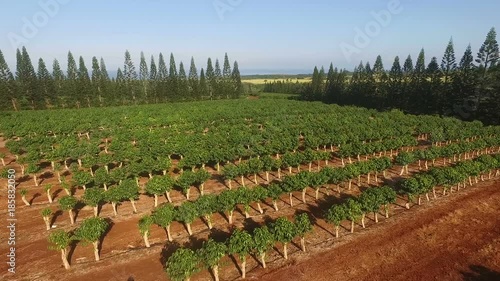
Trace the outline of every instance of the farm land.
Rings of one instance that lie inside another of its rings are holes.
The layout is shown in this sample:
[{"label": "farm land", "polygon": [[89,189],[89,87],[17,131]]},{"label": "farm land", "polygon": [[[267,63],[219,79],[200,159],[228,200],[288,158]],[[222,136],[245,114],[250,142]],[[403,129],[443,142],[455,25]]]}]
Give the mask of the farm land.
[{"label": "farm land", "polygon": [[[68,110],[2,112],[0,151],[4,166],[2,173],[2,201],[7,201],[6,192],[8,169],[15,169],[18,193],[16,197],[16,280],[201,280],[233,280],[243,277],[254,280],[408,280],[495,280],[500,270],[499,204],[500,128],[448,118],[406,115],[398,111],[381,112],[359,108],[269,98]],[[8,210],[2,208],[2,217],[8,216]],[[64,257],[68,262],[68,271],[64,267]],[[7,244],[3,243],[0,248],[3,253]]]}]

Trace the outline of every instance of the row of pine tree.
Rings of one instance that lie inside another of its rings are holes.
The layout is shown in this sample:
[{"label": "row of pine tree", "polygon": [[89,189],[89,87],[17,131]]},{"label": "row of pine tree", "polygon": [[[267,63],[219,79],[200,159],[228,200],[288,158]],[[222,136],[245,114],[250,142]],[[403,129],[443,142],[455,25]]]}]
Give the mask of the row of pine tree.
[{"label": "row of pine tree", "polygon": [[192,57],[188,74],[182,61],[178,69],[173,54],[170,55],[170,64],[168,68],[164,57],[160,52],[157,65],[153,55],[150,61],[149,66],[142,51],[138,72],[128,50],[125,55],[124,67],[117,70],[116,77],[110,77],[103,59],[92,58],[92,64],[90,74],[83,57],[79,56],[78,63],[71,52],[68,53],[67,66],[67,71],[64,73],[58,60],[53,61],[51,73],[41,57],[38,62],[38,68],[36,72],[25,46],[17,52],[17,66],[15,74],[11,72],[0,50],[0,109],[4,110],[72,108],[169,102],[174,101],[185,101],[209,99],[222,99],[239,98],[243,91],[238,64],[235,60],[232,70],[227,54],[225,55],[222,68],[217,58],[214,65],[209,57],[206,69],[198,70]]},{"label": "row of pine tree", "polygon": [[304,100],[315,100],[346,105],[354,105],[383,110],[394,108],[402,109],[406,112],[417,114],[438,114],[448,116],[455,116],[465,120],[474,120],[478,119],[489,124],[500,124],[500,72],[499,49],[495,29],[491,28],[486,38],[475,59],[470,44],[461,58],[458,62],[455,56],[453,40],[449,41],[440,65],[436,57],[432,57],[430,62],[426,65],[425,51],[422,49],[414,65],[412,57],[408,56],[401,66],[400,57],[395,58],[390,70],[386,70],[383,64],[381,56],[377,57],[373,67],[368,63],[361,62],[352,72],[336,69],[331,64],[327,74],[323,68],[314,68],[312,83],[299,88],[296,83],[273,85],[283,91],[287,87],[298,90]]}]

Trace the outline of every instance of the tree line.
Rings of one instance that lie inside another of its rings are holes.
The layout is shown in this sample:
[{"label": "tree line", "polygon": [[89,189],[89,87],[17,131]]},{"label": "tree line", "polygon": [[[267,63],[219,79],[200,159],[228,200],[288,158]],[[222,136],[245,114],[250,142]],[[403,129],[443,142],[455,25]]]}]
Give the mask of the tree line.
[{"label": "tree line", "polygon": [[344,105],[354,105],[383,110],[397,108],[412,114],[436,114],[448,116],[453,116],[466,120],[480,120],[488,124],[498,124],[500,117],[500,79],[499,48],[496,38],[496,32],[493,27],[488,33],[475,58],[469,45],[459,62],[455,55],[453,40],[450,39],[440,64],[436,57],[432,57],[427,65],[424,48],[420,52],[415,63],[410,55],[402,62],[397,55],[389,71],[385,69],[380,54],[373,65],[361,62],[352,72],[336,68],[331,63],[328,71],[315,67],[311,83],[299,92],[303,100],[312,101],[316,100]]},{"label": "tree line", "polygon": [[223,99],[238,98],[243,91],[237,60],[232,67],[226,52],[222,66],[217,58],[214,63],[209,57],[206,68],[199,72],[192,57],[188,72],[182,61],[177,67],[174,56],[170,55],[169,66],[165,58],[160,52],[157,63],[153,55],[148,65],[144,53],[141,52],[139,68],[137,70],[129,52],[126,50],[123,68],[118,68],[115,78],[110,76],[103,58],[93,57],[90,71],[81,55],[77,61],[72,53],[68,51],[67,70],[63,71],[58,59],[54,59],[51,72],[42,58],[38,59],[38,66],[36,70],[25,47],[17,50],[17,63],[15,73],[10,70],[0,49],[0,110],[7,110],[67,108],[72,108],[123,105],[211,99]]}]

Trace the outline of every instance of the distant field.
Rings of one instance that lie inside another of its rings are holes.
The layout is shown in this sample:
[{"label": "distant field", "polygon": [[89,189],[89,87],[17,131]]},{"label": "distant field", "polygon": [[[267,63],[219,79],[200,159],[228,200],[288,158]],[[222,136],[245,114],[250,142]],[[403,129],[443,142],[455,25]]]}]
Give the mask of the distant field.
[{"label": "distant field", "polygon": [[[259,78],[257,79],[242,79],[242,82],[245,83],[249,83],[257,85],[262,85],[266,83],[275,82],[279,81],[286,82],[287,79],[265,79]],[[306,83],[311,82],[311,78],[309,77],[307,78],[297,78],[289,79],[288,81],[294,82],[294,83],[298,81],[300,83]]]}]

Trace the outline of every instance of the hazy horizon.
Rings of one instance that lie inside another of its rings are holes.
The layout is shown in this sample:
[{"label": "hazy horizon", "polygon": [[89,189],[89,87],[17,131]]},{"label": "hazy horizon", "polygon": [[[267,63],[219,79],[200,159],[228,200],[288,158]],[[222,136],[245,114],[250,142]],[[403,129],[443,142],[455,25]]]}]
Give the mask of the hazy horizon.
[{"label": "hazy horizon", "polygon": [[381,55],[386,69],[390,68],[395,56],[400,56],[402,61],[409,53],[415,60],[421,48],[425,48],[427,64],[434,55],[440,61],[449,39],[453,37],[457,59],[460,59],[469,42],[475,55],[490,28],[499,28],[496,13],[500,8],[500,2],[491,0],[484,1],[478,6],[476,2],[443,0],[439,2],[402,0],[389,0],[340,2],[321,0],[307,2],[290,0],[285,4],[281,1],[210,0],[168,1],[153,0],[145,1],[115,1],[35,0],[22,1],[0,0],[8,12],[2,17],[0,47],[11,69],[15,71],[16,58],[15,48],[25,44],[36,69],[38,59],[42,57],[50,68],[54,59],[58,59],[63,69],[66,69],[67,52],[71,51],[76,58],[82,56],[90,70],[92,56],[103,57],[110,73],[123,65],[125,51],[129,50],[138,69],[140,52],[144,51],[148,64],[152,54],[157,61],[160,51],[167,59],[172,52],[178,65],[181,61],[189,68],[190,57],[194,57],[198,70],[205,68],[208,57],[222,60],[226,51],[231,61],[238,60],[242,75],[263,74],[298,74],[311,73],[314,66],[327,68],[331,61],[335,67],[351,70],[361,61],[373,63],[377,55]]}]

